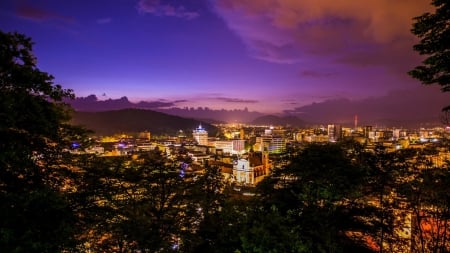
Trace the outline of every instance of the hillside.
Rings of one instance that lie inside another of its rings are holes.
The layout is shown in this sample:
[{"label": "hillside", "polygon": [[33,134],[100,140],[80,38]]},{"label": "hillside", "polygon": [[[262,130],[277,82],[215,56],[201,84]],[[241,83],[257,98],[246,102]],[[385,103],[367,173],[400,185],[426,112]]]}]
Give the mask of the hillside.
[{"label": "hillside", "polygon": [[217,123],[232,122],[239,122],[250,123],[253,119],[265,115],[262,113],[247,110],[249,109],[241,109],[227,110],[223,109],[219,110],[210,109],[206,107],[187,108],[189,107],[179,108],[177,107],[176,103],[172,102],[150,101],[151,102],[143,101],[135,103],[131,102],[126,96],[116,99],[99,100],[96,95],[90,95],[86,97],[78,97],[72,100],[66,100],[65,102],[69,103],[76,111],[91,112],[96,112],[118,110],[129,108],[151,110],[171,115],[187,118],[196,119],[203,122]]},{"label": "hillside", "polygon": [[99,135],[107,135],[117,133],[135,133],[144,131],[148,131],[155,135],[167,134],[170,135],[176,135],[179,130],[183,130],[188,135],[201,124],[208,131],[210,136],[214,136],[217,132],[217,128],[207,123],[192,119],[183,118],[149,110],[137,109],[123,109],[119,110],[98,112],[80,112],[78,111],[73,114],[72,124],[85,126],[85,127],[94,131]]}]

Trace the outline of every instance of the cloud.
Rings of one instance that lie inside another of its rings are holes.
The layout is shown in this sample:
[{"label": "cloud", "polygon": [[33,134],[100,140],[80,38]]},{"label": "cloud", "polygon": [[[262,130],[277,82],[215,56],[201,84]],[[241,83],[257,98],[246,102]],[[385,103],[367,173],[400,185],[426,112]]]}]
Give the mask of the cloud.
[{"label": "cloud", "polygon": [[176,103],[174,102],[153,101],[148,101],[150,102],[144,101],[142,101],[135,104],[137,107],[150,109],[163,108],[171,107],[176,105]]},{"label": "cloud", "polygon": [[217,97],[213,99],[219,100],[223,102],[230,103],[258,103],[258,101],[257,100],[253,100],[237,98],[218,97]]},{"label": "cloud", "polygon": [[374,97],[358,100],[352,100],[344,98],[333,98],[288,110],[284,111],[286,114],[297,115],[305,121],[317,123],[351,123],[354,115],[358,115],[358,119],[365,124],[383,124],[383,122],[399,123],[404,122],[416,123],[439,122],[440,118],[441,109],[448,104],[449,99],[448,94],[444,94],[436,87],[420,87],[415,89],[401,90],[393,91],[384,96],[378,97]]},{"label": "cloud", "polygon": [[73,18],[64,16],[59,14],[55,12],[49,11],[45,9],[36,7],[28,4],[21,4],[17,6],[16,11],[16,15],[22,18],[27,19],[34,21],[40,21],[38,22],[55,19],[69,23],[73,23],[74,19]]},{"label": "cloud", "polygon": [[175,101],[171,102],[175,104],[188,102],[190,101],[185,99],[182,99],[178,100],[173,100]]},{"label": "cloud", "polygon": [[[395,56],[411,53],[411,47],[414,43],[413,37],[410,33],[412,18],[432,9],[429,1],[417,0],[401,0],[397,1],[385,0],[347,1],[323,0],[301,0],[296,1],[274,0],[245,1],[237,0],[218,0],[212,1],[215,12],[224,20],[228,27],[240,37],[247,47],[251,55],[255,58],[271,62],[282,63],[293,63],[304,62],[313,57],[331,59],[330,62],[350,64],[390,64],[384,57],[396,52]],[[364,56],[370,56],[374,60],[367,60]],[[410,60],[410,56],[402,62]]]},{"label": "cloud", "polygon": [[169,108],[175,106],[180,103],[185,102],[187,100],[166,101],[168,100],[148,101],[140,101],[136,103],[130,102],[126,96],[122,97],[118,99],[99,100],[96,95],[90,95],[86,97],[77,97],[76,99],[68,101],[75,110],[82,111],[98,111],[115,110],[129,108],[155,109]]},{"label": "cloud", "polygon": [[140,0],[137,7],[140,13],[147,13],[158,16],[162,16],[175,17],[184,19],[189,20],[197,18],[200,14],[198,12],[192,11],[187,10],[183,5],[176,5],[172,3],[161,3],[166,1],[154,0]]}]

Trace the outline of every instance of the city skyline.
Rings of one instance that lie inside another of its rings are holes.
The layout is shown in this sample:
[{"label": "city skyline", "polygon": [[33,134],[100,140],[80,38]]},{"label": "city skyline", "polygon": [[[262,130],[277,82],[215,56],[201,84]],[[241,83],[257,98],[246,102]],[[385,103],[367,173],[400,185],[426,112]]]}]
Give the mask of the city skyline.
[{"label": "city skyline", "polygon": [[55,81],[64,87],[73,89],[78,97],[94,94],[100,99],[116,99],[126,95],[131,101],[160,102],[162,106],[193,107],[201,106],[216,109],[247,109],[267,113],[288,111],[295,112],[298,108],[332,99],[343,99],[360,100],[372,97],[382,97],[400,90],[416,90],[421,86],[420,82],[409,77],[406,72],[420,63],[421,57],[411,48],[417,41],[410,32],[412,18],[432,10],[429,1],[393,1],[381,0],[340,2],[325,0],[290,1],[272,0],[261,1],[207,0],[166,1],[162,0],[108,1],[88,1],[64,2],[49,0],[36,2],[7,0],[3,3],[0,12],[0,29],[9,32],[16,31],[32,38],[39,68],[55,76]]}]

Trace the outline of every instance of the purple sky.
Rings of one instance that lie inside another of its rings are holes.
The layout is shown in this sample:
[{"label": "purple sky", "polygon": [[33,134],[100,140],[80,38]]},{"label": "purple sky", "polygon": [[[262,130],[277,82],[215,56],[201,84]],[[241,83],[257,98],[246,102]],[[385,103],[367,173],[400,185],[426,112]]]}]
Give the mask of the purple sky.
[{"label": "purple sky", "polygon": [[74,90],[77,96],[97,95],[99,99],[118,98],[126,95],[131,101],[157,101],[174,102],[179,106],[237,109],[246,108],[262,112],[279,112],[330,99],[347,98],[354,100],[386,95],[395,90],[416,89],[422,85],[405,73],[420,62],[420,57],[411,48],[417,41],[410,33],[412,18],[432,9],[429,1],[423,0],[192,0],[87,0],[71,1],[49,0],[3,0],[0,4],[0,30],[24,33],[33,39],[39,67],[55,76],[56,82]]}]

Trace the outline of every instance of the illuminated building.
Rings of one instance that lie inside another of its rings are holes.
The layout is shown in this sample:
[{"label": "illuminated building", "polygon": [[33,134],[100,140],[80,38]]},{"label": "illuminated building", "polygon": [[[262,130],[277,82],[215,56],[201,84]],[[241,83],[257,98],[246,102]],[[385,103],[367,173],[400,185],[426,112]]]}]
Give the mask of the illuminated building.
[{"label": "illuminated building", "polygon": [[213,146],[217,149],[223,150],[222,151],[222,152],[227,154],[231,154],[233,149],[233,145],[232,141],[231,141],[225,140],[227,141],[214,141],[212,145]]},{"label": "illuminated building", "polygon": [[364,133],[364,137],[369,138],[371,137],[369,136],[372,131],[373,131],[373,127],[371,126],[365,126],[364,128],[363,135]]},{"label": "illuminated building", "polygon": [[250,151],[249,154],[248,159],[240,159],[234,164],[233,169],[233,176],[236,182],[241,184],[248,185],[254,185],[260,182],[263,178],[269,174],[272,166],[271,162],[269,160],[269,155],[267,151],[260,152],[256,152]]},{"label": "illuminated building", "polygon": [[268,150],[269,148],[270,143],[271,139],[271,136],[257,136],[256,139],[255,144],[253,146],[253,150],[258,151]]},{"label": "illuminated building", "polygon": [[263,136],[257,137],[256,138],[255,144],[253,145],[253,149],[257,151],[261,151],[268,150],[269,154],[274,154],[283,153],[286,149],[286,143],[284,138],[280,136],[275,136],[271,133],[273,133],[273,128],[265,130],[265,132]]},{"label": "illuminated building", "polygon": [[327,126],[328,140],[330,142],[334,142],[336,141],[335,130],[335,125],[332,124]]},{"label": "illuminated building", "polygon": [[197,143],[199,145],[208,145],[208,133],[200,124],[199,127],[193,130],[193,138]]},{"label": "illuminated building", "polygon": [[139,135],[139,139],[143,139],[150,140],[151,138],[151,133],[148,131],[143,131],[145,132],[140,132]]},{"label": "illuminated building", "polygon": [[213,146],[217,149],[219,149],[228,154],[242,154],[245,150],[245,140],[227,140],[225,141],[216,141],[212,142],[212,146]]},{"label": "illuminated building", "polygon": [[241,128],[240,131],[239,138],[242,140],[246,139],[245,138],[245,133],[243,128]]},{"label": "illuminated building", "polygon": [[284,139],[285,138],[277,137],[272,137],[269,144],[269,153],[273,154],[277,154],[285,152],[286,148],[286,143]]},{"label": "illuminated building", "polygon": [[233,148],[232,149],[233,153],[240,154],[244,152],[245,150],[245,140],[241,139],[239,140],[233,140],[232,143]]}]

